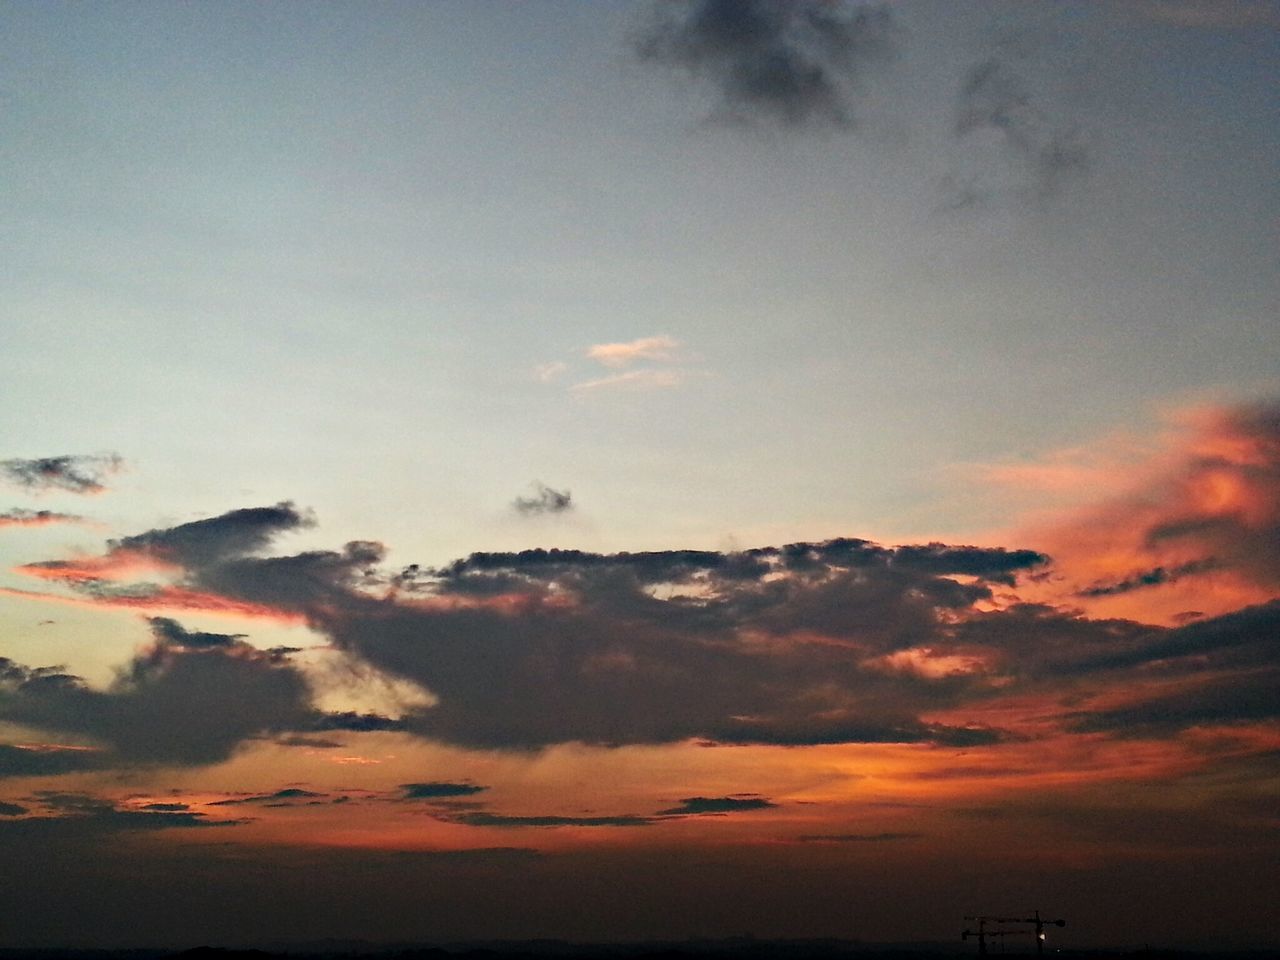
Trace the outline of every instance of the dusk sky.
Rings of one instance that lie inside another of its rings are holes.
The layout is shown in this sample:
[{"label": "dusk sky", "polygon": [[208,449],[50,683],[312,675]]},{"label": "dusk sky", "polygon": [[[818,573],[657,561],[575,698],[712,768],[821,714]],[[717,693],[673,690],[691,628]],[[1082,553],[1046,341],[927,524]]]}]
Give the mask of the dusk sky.
[{"label": "dusk sky", "polygon": [[0,946],[241,944],[349,937],[378,941],[550,937],[609,940],[734,936],[957,940],[965,914],[1040,911],[1068,919],[1060,944],[1275,945],[1280,832],[1280,3],[1263,0],[895,0],[433,0],[421,2],[10,2],[0,8],[0,853]]}]

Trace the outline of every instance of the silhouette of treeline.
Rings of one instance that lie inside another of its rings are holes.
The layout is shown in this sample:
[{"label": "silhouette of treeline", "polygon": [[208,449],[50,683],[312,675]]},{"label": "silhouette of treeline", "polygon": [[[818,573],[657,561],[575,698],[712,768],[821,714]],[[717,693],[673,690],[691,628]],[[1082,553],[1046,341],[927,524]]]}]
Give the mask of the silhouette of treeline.
[{"label": "silhouette of treeline", "polygon": [[[361,941],[324,941],[317,943],[273,944],[264,949],[240,949],[203,946],[180,951],[170,949],[0,948],[0,960],[353,960],[589,960],[933,960],[978,955],[974,946],[935,942],[890,944],[837,940],[795,940],[777,941],[738,938],[718,940],[694,940],[596,944],[549,940],[483,942],[426,946],[377,944]],[[1054,949],[1054,956],[1063,960],[1280,960],[1280,949],[1227,950],[1143,949]],[[1034,956],[1034,949],[995,949],[993,956]]]}]

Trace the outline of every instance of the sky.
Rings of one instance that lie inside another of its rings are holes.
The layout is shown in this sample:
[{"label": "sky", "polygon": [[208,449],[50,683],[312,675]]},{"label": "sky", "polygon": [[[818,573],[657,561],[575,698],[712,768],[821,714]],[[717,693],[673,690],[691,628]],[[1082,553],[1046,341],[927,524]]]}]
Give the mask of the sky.
[{"label": "sky", "polygon": [[1280,832],[1280,4],[1263,0],[905,1],[785,0],[15,3],[0,9],[0,278],[0,856],[0,946],[115,946],[531,938],[622,940],[738,936],[956,940],[966,915],[1044,912],[1060,945],[1273,945]]}]

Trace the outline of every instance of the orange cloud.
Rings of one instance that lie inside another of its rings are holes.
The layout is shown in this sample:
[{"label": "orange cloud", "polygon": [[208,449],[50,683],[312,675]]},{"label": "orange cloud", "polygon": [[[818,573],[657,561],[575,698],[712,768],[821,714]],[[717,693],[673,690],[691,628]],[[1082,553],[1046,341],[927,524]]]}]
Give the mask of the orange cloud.
[{"label": "orange cloud", "polygon": [[14,568],[14,572],[27,576],[50,581],[68,583],[82,583],[92,581],[123,581],[149,574],[173,574],[181,571],[178,566],[162,561],[152,554],[139,551],[116,549],[102,556],[82,555],[69,560],[44,561],[22,565]]},{"label": "orange cloud", "polygon": [[1101,501],[1031,518],[1012,536],[1053,556],[1056,576],[1023,592],[1025,598],[1076,604],[1096,614],[1172,622],[1193,614],[1213,615],[1272,598],[1280,589],[1280,405],[1269,403],[1229,408],[1213,407],[1184,410],[1173,415],[1170,429],[1154,441],[1137,440],[1128,446],[1112,437],[1096,455],[1075,450],[1051,453],[1037,463],[992,466],[986,478],[1014,489],[1047,492],[1081,487],[1102,497]]},{"label": "orange cloud", "polygon": [[140,594],[67,595],[0,587],[0,596],[93,609],[126,609],[149,613],[196,613],[237,618],[270,620],[283,625],[298,625],[305,622],[304,614],[282,610],[266,605],[178,587],[159,587],[151,592]]},{"label": "orange cloud", "polygon": [[679,341],[667,335],[659,335],[626,342],[599,344],[589,347],[586,353],[589,358],[609,367],[625,367],[637,361],[671,361],[680,345]]}]

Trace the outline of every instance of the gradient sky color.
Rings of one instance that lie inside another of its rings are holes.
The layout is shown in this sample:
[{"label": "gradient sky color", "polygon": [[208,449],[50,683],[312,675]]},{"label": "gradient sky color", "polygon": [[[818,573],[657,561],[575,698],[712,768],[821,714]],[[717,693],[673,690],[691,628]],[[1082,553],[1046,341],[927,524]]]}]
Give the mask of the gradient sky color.
[{"label": "gradient sky color", "polygon": [[1069,918],[1064,943],[1273,945],[1280,780],[1280,4],[1261,0],[537,2],[439,3],[8,3],[0,13],[0,254],[5,295],[0,345],[0,857],[0,945],[120,945],[532,937],[616,939],[738,935],[952,940],[965,914],[1041,910]]}]

